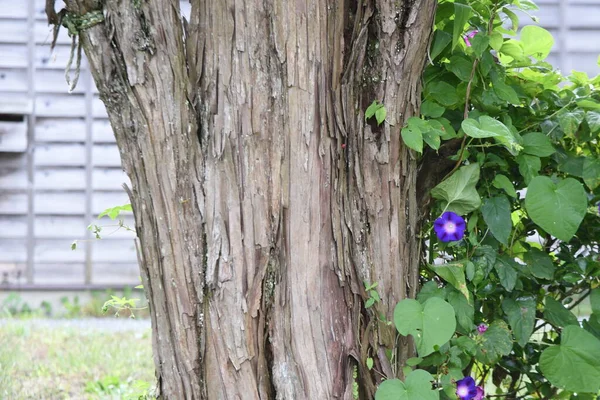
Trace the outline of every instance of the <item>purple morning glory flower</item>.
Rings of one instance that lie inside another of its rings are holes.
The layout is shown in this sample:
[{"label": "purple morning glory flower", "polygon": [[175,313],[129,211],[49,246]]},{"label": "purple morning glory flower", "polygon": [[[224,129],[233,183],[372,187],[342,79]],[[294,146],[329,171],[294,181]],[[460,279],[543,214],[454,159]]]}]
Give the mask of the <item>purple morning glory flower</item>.
[{"label": "purple morning glory flower", "polygon": [[478,394],[477,388],[474,380],[472,377],[468,376],[456,382],[457,386],[456,395],[461,400],[473,400]]},{"label": "purple morning glory flower", "polygon": [[486,332],[488,328],[489,327],[485,324],[483,323],[477,326],[477,331],[478,329],[479,334],[482,334]]},{"label": "purple morning glory flower", "polygon": [[473,399],[474,400],[483,400],[485,395],[484,389],[478,386],[476,387],[477,393]]},{"label": "purple morning glory flower", "polygon": [[458,241],[463,237],[466,226],[464,219],[454,212],[444,212],[441,217],[435,220],[434,225],[434,229],[439,239],[443,242]]},{"label": "purple morning glory flower", "polygon": [[473,38],[478,32],[478,30],[475,30],[468,32],[463,38],[467,47],[471,47],[471,44],[469,39]]}]

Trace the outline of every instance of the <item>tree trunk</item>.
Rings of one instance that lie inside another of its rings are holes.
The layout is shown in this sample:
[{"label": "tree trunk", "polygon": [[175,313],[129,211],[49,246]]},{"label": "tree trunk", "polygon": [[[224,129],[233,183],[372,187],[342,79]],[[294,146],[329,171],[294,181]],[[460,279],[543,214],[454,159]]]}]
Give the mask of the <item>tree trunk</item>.
[{"label": "tree trunk", "polygon": [[[372,398],[381,376],[399,375],[399,364],[412,352],[409,343],[397,344],[394,327],[381,321],[381,314],[391,321],[394,304],[403,298],[415,295],[418,283],[418,233],[415,154],[404,147],[399,133],[405,119],[415,114],[420,101],[420,78],[426,55],[435,7],[435,0],[367,1],[193,0],[190,22],[181,23],[178,0],[106,0],[67,0],[68,11],[78,17],[104,6],[105,22],[81,30],[79,35],[110,119],[132,187],[130,194],[140,243],[142,277],[151,308],[155,361],[161,396],[168,399],[352,399],[353,385],[357,381],[361,398]],[[374,100],[382,100],[387,110],[387,120],[379,126],[373,118],[365,122],[364,111]],[[375,283],[383,301],[368,309],[363,304],[368,297],[363,282]],[[399,348],[393,363],[388,360],[384,349]],[[366,367],[367,356],[376,360],[372,371]]]}]

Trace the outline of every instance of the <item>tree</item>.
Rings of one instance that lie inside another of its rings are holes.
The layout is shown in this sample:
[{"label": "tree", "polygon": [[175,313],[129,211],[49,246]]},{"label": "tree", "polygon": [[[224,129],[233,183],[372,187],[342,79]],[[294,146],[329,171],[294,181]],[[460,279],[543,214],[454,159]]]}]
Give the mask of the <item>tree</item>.
[{"label": "tree", "polygon": [[[178,0],[130,1],[66,0],[66,8],[56,15],[53,0],[46,0],[49,23],[67,26],[74,37],[78,36],[113,127],[125,171],[131,179],[130,197],[135,217],[143,282],[151,308],[155,362],[161,395],[170,399],[272,398],[285,399],[351,399],[356,371],[363,397],[372,399],[379,376],[366,367],[367,357],[389,378],[400,373],[385,351],[394,347],[396,335],[390,323],[392,306],[405,297],[414,297],[418,286],[419,228],[416,155],[401,141],[400,130],[406,119],[416,114],[420,103],[420,81],[433,23],[435,1],[366,0],[341,2],[227,1],[193,0],[190,22],[181,19]],[[385,122],[365,118],[364,111],[376,99],[384,104]],[[423,177],[424,187],[432,187],[444,172],[441,167]],[[405,341],[394,358],[401,362],[411,355]],[[364,307],[370,295],[382,299],[372,307]]]}]

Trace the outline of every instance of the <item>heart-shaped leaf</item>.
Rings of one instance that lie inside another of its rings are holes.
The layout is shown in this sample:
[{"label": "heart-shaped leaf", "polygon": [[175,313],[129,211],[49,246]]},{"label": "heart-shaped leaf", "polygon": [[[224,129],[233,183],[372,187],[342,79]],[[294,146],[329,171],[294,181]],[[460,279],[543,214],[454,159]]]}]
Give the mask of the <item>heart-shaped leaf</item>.
[{"label": "heart-shaped leaf", "polygon": [[398,379],[388,379],[381,383],[375,395],[375,400],[439,400],[439,393],[432,389],[432,382],[434,379],[432,375],[426,371],[422,370],[414,370],[406,376],[405,383]]},{"label": "heart-shaped leaf", "polygon": [[512,341],[511,334],[506,322],[499,320],[493,322],[482,336],[482,341],[477,352],[477,359],[481,362],[488,364],[493,364],[501,357],[509,354],[512,350]]},{"label": "heart-shaped leaf", "polygon": [[575,325],[580,326],[577,317],[560,302],[556,300],[551,296],[547,296],[545,302],[544,318],[549,322],[554,325],[560,327],[564,327],[570,325]]},{"label": "heart-shaped leaf", "polygon": [[405,336],[412,335],[417,346],[418,355],[421,357],[427,356],[435,351],[435,347],[441,346],[450,340],[456,329],[455,313],[453,308],[450,304],[438,297],[432,297],[426,301],[423,305],[416,300],[412,299],[404,299],[397,304],[394,311],[394,323],[399,333]]},{"label": "heart-shaped leaf", "polygon": [[561,180],[556,184],[548,177],[538,176],[532,179],[528,187],[525,202],[527,213],[534,222],[548,233],[563,241],[569,241],[575,234],[586,213],[587,203],[587,197],[583,186],[576,180],[572,178]]},{"label": "heart-shaped leaf", "polygon": [[481,208],[482,215],[491,232],[495,238],[506,246],[508,246],[508,239],[512,230],[510,203],[504,195],[491,198],[485,199]]},{"label": "heart-shaped leaf", "polygon": [[524,347],[527,343],[533,331],[535,321],[536,301],[532,298],[521,298],[514,300],[507,297],[502,303],[502,308],[507,316],[514,335],[520,346]]},{"label": "heart-shaped leaf", "polygon": [[553,385],[572,392],[597,393],[600,389],[600,341],[590,333],[576,325],[569,325],[563,329],[561,337],[561,344],[547,348],[541,355],[539,365],[544,375]]},{"label": "heart-shaped leaf", "polygon": [[460,215],[466,214],[478,208],[481,203],[480,197],[475,187],[479,179],[480,171],[478,164],[470,164],[470,165],[462,167],[446,180],[442,182],[432,189],[431,194],[434,198],[445,200],[446,204],[443,204],[448,211],[452,211]]}]

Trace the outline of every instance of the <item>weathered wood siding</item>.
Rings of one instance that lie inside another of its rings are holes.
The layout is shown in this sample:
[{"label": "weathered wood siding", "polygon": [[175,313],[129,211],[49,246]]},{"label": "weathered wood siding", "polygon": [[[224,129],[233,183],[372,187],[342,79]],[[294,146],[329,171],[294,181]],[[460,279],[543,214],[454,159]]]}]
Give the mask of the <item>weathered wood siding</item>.
[{"label": "weathered wood siding", "polygon": [[[0,0],[0,283],[7,282],[11,284],[138,284],[138,273],[131,232],[119,231],[100,241],[80,242],[76,251],[69,250],[73,239],[92,239],[86,228],[104,208],[128,202],[121,185],[128,180],[120,167],[120,156],[102,103],[84,62],[79,83],[73,93],[68,94],[64,74],[70,51],[70,40],[63,28],[54,51],[50,54],[51,31],[47,24],[44,10],[45,0]],[[594,75],[600,72],[597,61],[600,50],[600,0],[542,0],[537,2],[541,9],[536,13],[542,25],[554,34],[557,42],[548,60],[566,72],[576,69]],[[23,114],[22,120],[16,120],[13,113],[8,119],[2,112],[14,112],[17,104],[31,104],[31,111]],[[189,3],[183,1],[182,13],[189,15]],[[522,15],[522,24],[532,23],[528,16]],[[128,218],[127,223],[133,227],[132,219]]]},{"label": "weathered wood siding", "polygon": [[[89,224],[114,225],[107,217],[98,222],[97,215],[106,208],[129,202],[121,184],[128,181],[121,168],[120,156],[103,106],[84,61],[78,87],[69,95],[64,76],[64,68],[69,58],[70,42],[65,30],[61,31],[54,53],[50,53],[51,29],[47,26],[43,0],[10,1],[0,0],[0,284],[20,285],[25,284],[51,284],[55,285],[84,284],[111,285],[140,283],[132,234],[122,229],[97,242],[86,228]],[[91,239],[79,242],[76,252],[69,249],[74,239]],[[116,229],[107,226],[102,232],[108,234]],[[133,227],[133,220],[130,215],[125,222]]]}]

